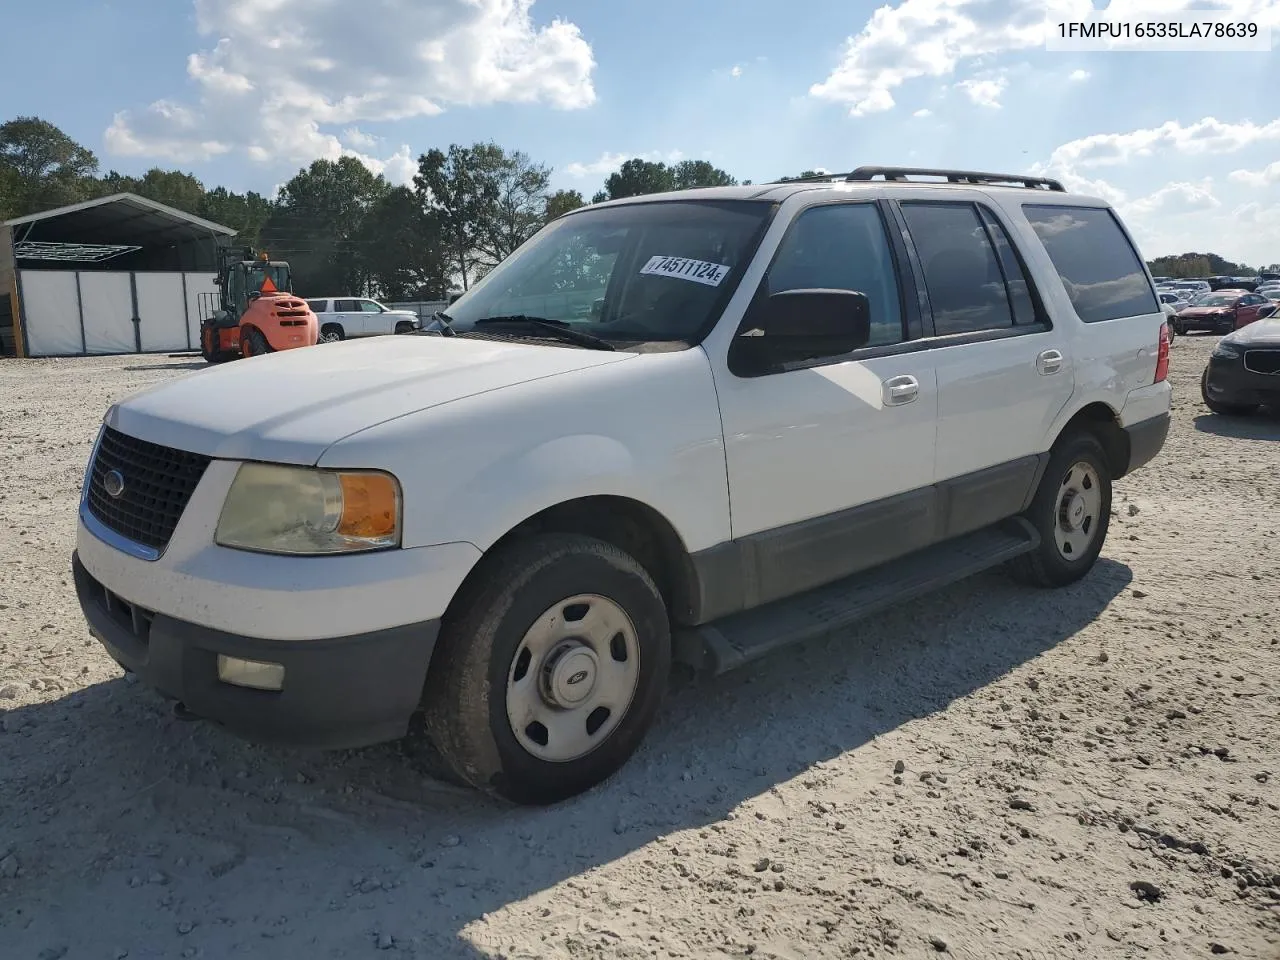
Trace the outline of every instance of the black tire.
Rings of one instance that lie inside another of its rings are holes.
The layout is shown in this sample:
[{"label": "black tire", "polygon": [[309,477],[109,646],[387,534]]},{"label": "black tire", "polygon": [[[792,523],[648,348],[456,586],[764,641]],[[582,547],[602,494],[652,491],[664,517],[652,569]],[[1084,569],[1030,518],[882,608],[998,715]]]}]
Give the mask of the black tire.
[{"label": "black tire", "polygon": [[1202,400],[1206,407],[1214,414],[1226,416],[1248,416],[1256,412],[1260,405],[1254,404],[1231,404],[1213,400],[1209,395],[1207,382],[1208,376],[1208,367],[1202,372],[1201,383]]},{"label": "black tire", "polygon": [[[1092,569],[1103,547],[1109,527],[1112,497],[1111,471],[1104,448],[1096,436],[1088,432],[1076,432],[1062,437],[1055,445],[1031,504],[1023,515],[1036,529],[1042,539],[1037,549],[1014,559],[1008,564],[1011,575],[1018,581],[1028,585],[1048,588],[1065,586],[1082,578]],[[1064,556],[1057,543],[1063,487],[1077,464],[1088,464],[1097,476],[1101,497],[1096,516],[1088,527],[1091,538],[1086,549],[1072,557]]]},{"label": "black tire", "polygon": [[[441,757],[459,779],[484,792],[518,804],[546,805],[572,797],[606,780],[627,762],[651,725],[666,690],[671,664],[671,638],[667,611],[654,581],[634,558],[611,544],[582,535],[551,534],[517,542],[484,560],[450,608],[444,620],[424,691],[426,728]],[[526,632],[552,607],[579,594],[595,594],[617,605],[632,621],[638,653],[638,681],[622,719],[589,752],[575,759],[553,762],[537,757],[520,744],[507,715],[507,679],[524,647]]]},{"label": "black tire", "polygon": [[318,343],[334,342],[345,340],[345,330],[340,324],[334,323],[326,323],[321,327],[318,339]]},{"label": "black tire", "polygon": [[249,328],[248,332],[241,332],[241,352],[243,356],[259,356],[274,352],[274,348],[270,344],[263,333],[256,328]]},{"label": "black tire", "polygon": [[396,324],[394,332],[396,335],[407,334],[416,329],[413,323],[406,321],[401,321]]},{"label": "black tire", "polygon": [[213,331],[201,331],[201,354],[204,360],[211,364],[219,364],[236,358],[238,354],[233,351],[220,351],[211,349]]},{"label": "black tire", "polygon": [[1170,328],[1173,333],[1178,336],[1182,336],[1185,335],[1185,331],[1181,322],[1181,321],[1175,319],[1170,321]]}]

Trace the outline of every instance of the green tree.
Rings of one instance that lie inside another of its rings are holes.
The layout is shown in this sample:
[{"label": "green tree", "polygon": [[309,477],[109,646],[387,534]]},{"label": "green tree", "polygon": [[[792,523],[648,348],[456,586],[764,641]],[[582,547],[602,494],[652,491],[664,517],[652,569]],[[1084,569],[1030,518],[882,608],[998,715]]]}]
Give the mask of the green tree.
[{"label": "green tree", "polygon": [[683,160],[673,166],[672,175],[676,189],[686,189],[704,187],[731,186],[737,185],[737,180],[725,171],[704,160]]},{"label": "green tree", "polygon": [[233,242],[239,245],[258,246],[260,233],[273,209],[271,201],[255,192],[240,194],[228,190],[224,187],[216,187],[203,193],[197,214],[203,218],[238,230]]},{"label": "green tree", "polygon": [[499,148],[500,159],[488,172],[495,182],[497,197],[478,233],[477,248],[487,267],[496,266],[545,224],[551,169],[533,162],[522,152],[505,153]]},{"label": "green tree", "polygon": [[580,192],[573,190],[559,190],[547,197],[544,219],[548,222],[585,205],[586,201]]},{"label": "green tree", "polygon": [[674,171],[663,163],[647,161],[637,157],[623,163],[619,170],[608,177],[605,183],[604,190],[593,198],[595,202],[669,191],[676,189],[676,183]]},{"label": "green tree", "polygon": [[388,182],[353,157],[343,157],[336,161],[317,160],[282,186],[272,212],[261,232],[260,241],[272,258],[290,260],[296,289],[305,295],[318,296],[326,292],[360,294],[368,288],[370,281],[366,260],[360,255],[362,232],[367,213],[390,189]]},{"label": "green tree", "polygon": [[437,217],[447,238],[452,268],[460,278],[464,290],[468,289],[474,267],[486,260],[480,249],[485,242],[501,197],[500,172],[508,161],[505,153],[495,143],[476,143],[469,147],[453,144],[445,153],[435,148],[419,156],[419,172],[414,178],[415,192],[424,211]]},{"label": "green tree", "polygon": [[98,162],[93,152],[74,141],[56,126],[37,117],[19,117],[0,126],[0,183],[4,186],[12,216],[20,216],[84,200],[93,195]]},{"label": "green tree", "polygon": [[102,196],[123,192],[130,192],[192,214],[199,215],[205,191],[203,183],[193,175],[179,171],[151,168],[140,178],[120,174],[113,170],[100,179],[96,191],[97,195]]},{"label": "green tree", "polygon": [[448,289],[448,266],[443,231],[438,217],[425,211],[412,190],[406,187],[395,187],[373,203],[365,215],[359,235],[359,253],[375,294],[389,301],[445,299]]},{"label": "green tree", "polygon": [[784,176],[780,178],[778,182],[787,182],[826,175],[818,171],[812,170],[804,170],[797,176]]}]

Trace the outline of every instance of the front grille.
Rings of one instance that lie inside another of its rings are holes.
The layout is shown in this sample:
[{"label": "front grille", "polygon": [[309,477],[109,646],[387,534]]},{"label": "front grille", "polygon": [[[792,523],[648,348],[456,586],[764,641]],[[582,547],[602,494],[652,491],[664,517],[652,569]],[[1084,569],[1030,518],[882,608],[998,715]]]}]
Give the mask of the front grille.
[{"label": "front grille", "polygon": [[[158,550],[164,549],[211,458],[163,446],[134,438],[108,427],[104,430],[90,473],[87,503],[94,516],[106,526],[127,539]],[[123,479],[123,490],[116,498],[107,493],[106,476],[116,470]]]},{"label": "front grille", "polygon": [[1273,375],[1280,374],[1280,349],[1255,349],[1246,351],[1244,355],[1244,366],[1248,371],[1260,374]]}]

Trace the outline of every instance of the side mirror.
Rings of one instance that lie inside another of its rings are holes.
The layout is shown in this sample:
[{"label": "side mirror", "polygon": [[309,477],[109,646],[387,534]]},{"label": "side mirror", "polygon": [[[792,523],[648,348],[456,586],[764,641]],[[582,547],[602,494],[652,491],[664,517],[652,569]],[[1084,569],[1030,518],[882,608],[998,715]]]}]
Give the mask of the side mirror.
[{"label": "side mirror", "polygon": [[870,308],[868,298],[860,292],[830,289],[798,289],[772,294],[750,312],[743,329],[734,340],[730,352],[754,371],[759,372],[790,362],[841,356],[865,345],[870,338]]}]

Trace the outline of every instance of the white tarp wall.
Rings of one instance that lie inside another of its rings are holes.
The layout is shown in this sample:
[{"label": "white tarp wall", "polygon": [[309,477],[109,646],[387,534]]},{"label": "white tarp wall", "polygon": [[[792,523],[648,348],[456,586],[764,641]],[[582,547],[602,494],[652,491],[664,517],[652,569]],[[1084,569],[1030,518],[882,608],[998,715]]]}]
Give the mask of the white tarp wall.
[{"label": "white tarp wall", "polygon": [[85,354],[130,354],[140,352],[182,351],[199,348],[200,293],[217,294],[213,273],[189,273],[20,270],[26,353],[31,357]]},{"label": "white tarp wall", "polygon": [[183,290],[183,275],[179,273],[136,273],[135,277],[141,346],[143,352],[186,350],[191,348],[187,341],[186,302]]},{"label": "white tarp wall", "polygon": [[46,356],[84,353],[84,347],[80,319],[76,273],[61,271],[20,271],[20,278],[22,293],[25,343],[27,356]]},{"label": "white tarp wall", "polygon": [[[211,316],[217,305],[218,288],[215,282],[216,276],[212,273],[202,274],[188,272],[185,276],[186,290],[186,312],[189,341],[192,348],[200,349],[200,323],[203,318],[202,306],[206,315]],[[204,296],[202,305],[202,294],[211,295]]]}]

